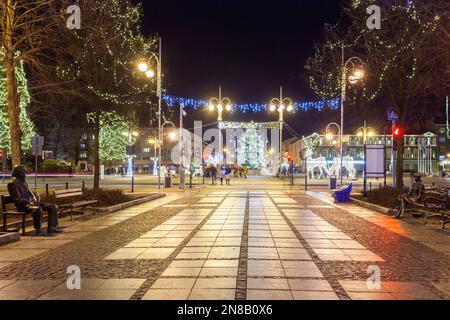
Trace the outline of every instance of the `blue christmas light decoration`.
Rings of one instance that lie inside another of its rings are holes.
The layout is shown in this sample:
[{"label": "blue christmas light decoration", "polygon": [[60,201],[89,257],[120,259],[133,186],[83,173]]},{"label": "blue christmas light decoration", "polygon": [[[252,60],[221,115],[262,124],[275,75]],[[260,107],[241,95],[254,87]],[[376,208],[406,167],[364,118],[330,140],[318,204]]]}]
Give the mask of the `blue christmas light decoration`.
[{"label": "blue christmas light decoration", "polygon": [[[209,107],[207,100],[180,97],[169,95],[163,95],[162,100],[170,107],[177,107],[181,104],[183,104],[185,108],[190,108],[196,110]],[[325,108],[336,110],[339,106],[339,99],[333,99],[329,100],[311,101],[299,102],[294,104],[294,111],[307,111],[314,110],[321,111]],[[243,104],[233,104],[232,108],[232,112],[238,111],[244,113],[250,113],[248,112],[256,113],[263,112],[269,109],[269,105],[265,103],[245,103]]]}]

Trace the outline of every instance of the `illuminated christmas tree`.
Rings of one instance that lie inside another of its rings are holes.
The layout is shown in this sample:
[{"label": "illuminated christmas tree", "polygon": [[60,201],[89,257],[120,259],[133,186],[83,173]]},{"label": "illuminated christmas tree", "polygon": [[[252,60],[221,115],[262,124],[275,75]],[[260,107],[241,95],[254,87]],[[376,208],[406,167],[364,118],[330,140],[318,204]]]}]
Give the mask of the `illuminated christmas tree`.
[{"label": "illuminated christmas tree", "polygon": [[254,129],[247,129],[243,135],[238,138],[238,163],[242,165],[246,165],[253,169],[266,167],[267,158],[266,154],[267,138],[262,135],[258,130]]},{"label": "illuminated christmas tree", "polygon": [[[22,135],[21,143],[23,149],[31,149],[31,137],[35,136],[34,125],[27,113],[27,107],[31,100],[31,97],[28,90],[27,81],[22,61],[21,60],[15,71],[20,103],[20,124]],[[8,116],[7,113],[7,100],[6,77],[6,71],[3,65],[0,65],[0,149],[10,151],[11,145]],[[3,60],[3,54],[0,50],[0,60]]]},{"label": "illuminated christmas tree", "polygon": [[[134,121],[128,120],[114,112],[103,112],[100,118],[100,127],[99,142],[100,146],[99,151],[100,161],[126,161],[126,147],[135,143],[135,138],[131,135],[126,135],[123,133],[128,133],[130,129],[134,127]],[[88,117],[88,122],[93,123],[95,114],[91,113],[87,115]]]}]

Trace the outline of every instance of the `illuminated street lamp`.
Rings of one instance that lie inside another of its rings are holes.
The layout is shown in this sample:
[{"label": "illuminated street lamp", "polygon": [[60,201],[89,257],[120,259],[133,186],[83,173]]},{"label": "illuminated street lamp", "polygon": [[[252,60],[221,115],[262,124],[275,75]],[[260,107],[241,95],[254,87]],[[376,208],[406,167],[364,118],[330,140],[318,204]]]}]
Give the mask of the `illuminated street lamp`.
[{"label": "illuminated street lamp", "polygon": [[283,97],[283,90],[281,85],[280,87],[280,94],[279,98],[272,98],[270,101],[269,106],[269,110],[272,112],[278,111],[279,115],[279,155],[280,165],[281,165],[283,161],[282,148],[282,136],[284,120],[284,109],[288,112],[290,112],[294,111],[294,103],[292,99]]},{"label": "illuminated street lamp", "polygon": [[341,164],[340,169],[341,187],[342,185],[342,173],[343,165],[342,167],[343,162],[342,161],[343,155],[342,150],[343,152],[342,145],[343,140],[342,131],[340,125],[334,122],[333,123],[329,123],[326,127],[325,131],[326,135],[325,134],[326,139],[330,141],[333,140],[331,144],[335,145],[338,143],[334,140],[334,136],[330,130],[332,126],[335,126],[337,128],[338,132],[339,139],[340,145],[340,152]]},{"label": "illuminated street lamp", "polygon": [[173,131],[169,133],[169,137],[171,140],[175,140],[177,136],[175,131]]},{"label": "illuminated street lamp", "polygon": [[[149,66],[156,64],[157,88],[156,92],[158,99],[158,141],[161,141],[161,133],[162,135],[161,126],[161,119],[162,85],[162,40],[160,36],[159,41],[159,48],[158,53],[150,52],[150,57],[148,61],[140,61],[138,64],[138,70],[146,75],[145,76],[150,79],[155,77],[155,70]],[[159,143],[159,149],[158,166],[157,164],[158,172],[158,189],[162,188],[161,187],[160,170],[161,172],[161,146]]]},{"label": "illuminated street lamp", "polygon": [[219,95],[218,97],[214,97],[209,100],[208,107],[209,111],[214,112],[216,109],[218,114],[218,118],[219,140],[218,152],[219,154],[219,165],[223,164],[222,163],[223,154],[222,149],[222,132],[220,127],[223,120],[222,115],[223,112],[225,108],[225,110],[230,112],[232,109],[232,105],[231,100],[227,97],[222,97],[222,90],[220,85],[219,88]]},{"label": "illuminated street lamp", "polygon": [[367,140],[368,137],[372,137],[376,134],[375,133],[373,129],[374,128],[368,127],[367,128],[366,121],[364,121],[364,126],[359,128],[357,131],[357,136],[359,137],[363,137],[363,143],[366,144]]},{"label": "illuminated street lamp", "polygon": [[127,174],[128,177],[134,177],[134,167],[133,160],[136,156],[134,153],[134,143],[133,138],[138,137],[139,135],[139,133],[135,131],[123,131],[122,134],[123,136],[128,138],[128,143],[131,147],[133,144],[133,154],[128,154]]},{"label": "illuminated street lamp", "polygon": [[[161,136],[162,138],[160,142],[160,150],[164,145],[164,128],[167,124],[168,125],[172,126],[172,130],[168,135],[171,140],[175,140],[177,135],[176,134],[176,127],[174,123],[170,121],[166,121],[162,124],[161,129]],[[160,163],[162,163],[162,159],[160,159]],[[162,158],[162,155],[161,156]]]},{"label": "illuminated street lamp", "polygon": [[[346,98],[346,94],[347,80],[351,84],[355,84],[362,80],[365,75],[364,68],[364,64],[362,60],[358,57],[352,57],[345,61],[344,54],[344,45],[342,45],[342,59],[341,82],[341,120],[340,124],[341,136],[340,142],[341,164],[341,173],[343,168],[343,142],[342,138],[344,127],[344,103]],[[342,173],[340,179],[340,185],[343,186],[343,178]]]}]

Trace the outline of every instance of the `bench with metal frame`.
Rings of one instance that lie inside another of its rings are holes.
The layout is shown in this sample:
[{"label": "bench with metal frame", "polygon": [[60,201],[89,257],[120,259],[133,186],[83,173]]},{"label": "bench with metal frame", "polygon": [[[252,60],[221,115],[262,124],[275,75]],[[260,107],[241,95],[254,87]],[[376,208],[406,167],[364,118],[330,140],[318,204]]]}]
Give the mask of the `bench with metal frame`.
[{"label": "bench with metal frame", "polygon": [[442,219],[442,229],[445,229],[446,224],[450,221],[448,209],[448,191],[442,188],[433,185],[433,186],[426,188],[421,196],[417,200],[410,199],[411,202],[409,202],[407,208],[404,209],[404,212],[420,212],[424,216],[424,220],[423,224],[427,225],[427,219],[437,217]]},{"label": "bench with metal frame", "polygon": [[93,215],[97,214],[96,213],[96,209],[93,205],[97,203],[97,200],[82,200],[83,196],[83,188],[76,188],[76,189],[54,190],[53,193],[56,203],[58,207],[58,216],[65,212],[69,212],[70,214],[71,220],[73,220],[73,213],[84,214],[84,210],[88,208],[93,210]]},{"label": "bench with metal frame", "polygon": [[17,228],[13,229],[8,229],[7,224],[7,217],[10,216],[17,216],[21,217],[22,231],[22,236],[25,236],[26,226],[26,215],[30,215],[31,217],[31,212],[29,212],[29,213],[17,210],[14,205],[12,210],[7,210],[7,205],[13,205],[14,201],[12,197],[11,196],[7,196],[1,195],[2,220],[3,222],[3,232],[16,232],[20,231],[20,227],[18,230]]},{"label": "bench with metal frame", "polygon": [[427,225],[427,219],[432,218],[438,218],[442,220],[442,228],[444,231],[446,224],[450,221],[449,202],[448,191],[439,187],[435,187],[429,191],[428,191],[427,195],[424,201],[425,209],[426,211],[423,224]]}]

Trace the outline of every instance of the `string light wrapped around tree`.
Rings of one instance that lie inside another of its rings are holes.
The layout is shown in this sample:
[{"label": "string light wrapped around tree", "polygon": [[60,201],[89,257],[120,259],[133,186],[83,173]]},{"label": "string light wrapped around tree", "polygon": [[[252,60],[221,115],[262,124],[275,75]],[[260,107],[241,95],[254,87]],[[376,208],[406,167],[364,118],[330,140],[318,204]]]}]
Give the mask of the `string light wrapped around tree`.
[{"label": "string light wrapped around tree", "polygon": [[[20,103],[20,126],[22,134],[21,143],[23,149],[27,150],[31,148],[31,138],[36,135],[33,122],[31,120],[27,112],[27,107],[31,100],[31,97],[28,90],[26,75],[24,70],[23,61],[21,61],[16,67],[15,72],[18,90],[18,94]],[[7,100],[6,77],[6,71],[3,65],[0,65],[0,150],[8,150],[10,153],[11,143],[7,110]],[[2,60],[4,55],[2,51],[0,51],[0,60]]]},{"label": "string light wrapped around tree", "polygon": [[[133,128],[134,124],[132,120],[128,120],[114,112],[103,112],[100,118],[100,131],[99,142],[100,144],[99,153],[101,161],[118,161],[122,162],[126,161],[126,147],[135,143],[136,139],[132,136],[126,136],[122,133],[129,131],[130,128]],[[95,123],[95,114],[90,112],[87,116],[89,123]]]}]

